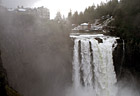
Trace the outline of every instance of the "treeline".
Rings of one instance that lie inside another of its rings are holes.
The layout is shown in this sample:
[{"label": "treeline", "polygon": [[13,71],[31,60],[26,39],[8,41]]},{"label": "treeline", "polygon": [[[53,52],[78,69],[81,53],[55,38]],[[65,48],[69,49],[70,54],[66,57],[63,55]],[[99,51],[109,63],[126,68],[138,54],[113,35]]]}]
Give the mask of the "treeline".
[{"label": "treeline", "polygon": [[107,2],[109,3],[103,3],[103,1],[100,5],[94,6],[96,5],[90,6],[87,8],[86,8],[84,12],[77,13],[79,12],[76,11],[73,15],[71,11],[68,13],[68,20],[73,24],[80,24],[85,22],[89,23],[88,22],[92,23],[96,20],[94,19],[98,19],[102,17],[103,16],[110,15],[114,15],[114,12],[117,7],[119,2],[117,1],[119,0],[113,0],[111,1]]}]

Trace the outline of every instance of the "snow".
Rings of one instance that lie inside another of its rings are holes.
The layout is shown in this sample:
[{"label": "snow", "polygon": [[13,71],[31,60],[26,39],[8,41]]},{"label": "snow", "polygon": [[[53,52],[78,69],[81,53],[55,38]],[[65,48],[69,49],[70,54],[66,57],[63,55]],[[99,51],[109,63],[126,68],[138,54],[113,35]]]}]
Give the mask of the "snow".
[{"label": "snow", "polygon": [[21,9],[23,8],[19,9],[18,10],[18,11],[25,12],[27,10],[25,9]]},{"label": "snow", "polygon": [[96,18],[95,23],[91,24],[91,28],[88,27],[89,24],[87,23],[83,23],[72,29],[73,30],[77,30],[75,31],[82,30],[86,30],[84,31],[89,30],[97,31],[101,31],[106,32],[102,29],[105,27],[112,21],[115,19],[111,16],[112,17],[107,16],[107,19],[103,21],[105,22],[101,23],[98,21],[101,19],[97,19]]},{"label": "snow", "polygon": [[83,23],[80,25],[84,26],[88,26],[88,23]]},{"label": "snow", "polygon": [[12,8],[8,8],[8,11],[14,11],[14,9]]}]

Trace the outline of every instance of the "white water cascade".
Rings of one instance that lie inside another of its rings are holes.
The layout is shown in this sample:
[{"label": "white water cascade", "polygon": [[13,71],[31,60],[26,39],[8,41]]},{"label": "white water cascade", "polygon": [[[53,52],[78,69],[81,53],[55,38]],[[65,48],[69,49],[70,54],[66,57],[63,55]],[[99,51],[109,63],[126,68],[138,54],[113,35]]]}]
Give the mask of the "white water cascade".
[{"label": "white water cascade", "polygon": [[117,92],[117,87],[116,89],[115,85],[117,81],[116,76],[114,69],[112,55],[112,53],[114,49],[117,45],[116,39],[120,39],[115,37],[106,36],[99,34],[101,35],[84,35],[72,36],[70,37],[74,38],[74,45],[73,64],[73,82],[75,90],[82,89],[83,91],[87,91],[87,93],[90,93],[92,90],[92,94],[88,95],[87,94],[84,96],[116,96]]}]

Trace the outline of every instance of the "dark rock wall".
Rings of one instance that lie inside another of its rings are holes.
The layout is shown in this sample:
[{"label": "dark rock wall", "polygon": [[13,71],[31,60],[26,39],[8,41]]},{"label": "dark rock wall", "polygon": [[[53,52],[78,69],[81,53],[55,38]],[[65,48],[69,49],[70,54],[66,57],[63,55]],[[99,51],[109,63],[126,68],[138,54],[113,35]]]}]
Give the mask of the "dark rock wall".
[{"label": "dark rock wall", "polygon": [[126,42],[123,45],[123,40],[119,39],[121,40],[116,41],[118,42],[118,46],[115,49],[113,53],[113,58],[115,69],[117,75],[117,79],[119,80],[124,78],[128,78],[131,79],[129,78],[133,79],[131,78],[135,79],[140,80],[139,76],[140,78],[140,54],[138,50],[139,49],[134,49],[134,46],[132,46]]},{"label": "dark rock wall", "polygon": [[117,40],[118,45],[117,46],[113,52],[113,60],[114,64],[117,77],[119,80],[121,77],[123,67],[122,69],[122,67],[124,63],[124,52],[123,48],[124,44],[123,46],[123,41],[120,39]]},{"label": "dark rock wall", "polygon": [[0,55],[0,96],[21,96],[18,92],[13,89],[14,88],[9,87],[7,76],[6,71],[3,67],[3,65],[1,57],[1,52]]},{"label": "dark rock wall", "polygon": [[1,58],[1,52],[0,55],[0,96],[7,96],[5,87],[7,84],[7,79],[5,69],[4,70]]}]

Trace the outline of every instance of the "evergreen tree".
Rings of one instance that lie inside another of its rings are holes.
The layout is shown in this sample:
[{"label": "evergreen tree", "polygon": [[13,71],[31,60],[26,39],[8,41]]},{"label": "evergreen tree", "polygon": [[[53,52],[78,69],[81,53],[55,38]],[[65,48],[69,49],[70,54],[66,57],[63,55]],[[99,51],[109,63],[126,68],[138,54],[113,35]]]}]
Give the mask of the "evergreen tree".
[{"label": "evergreen tree", "polygon": [[55,18],[55,21],[59,22],[62,21],[62,17],[60,12],[58,11]]},{"label": "evergreen tree", "polygon": [[78,24],[84,23],[84,16],[83,12],[80,12],[78,20]]},{"label": "evergreen tree", "polygon": [[72,17],[72,13],[70,9],[70,12],[68,14],[68,20],[71,21]]},{"label": "evergreen tree", "polygon": [[78,18],[79,16],[77,10],[73,15],[72,20],[73,25],[74,24],[78,24]]}]

